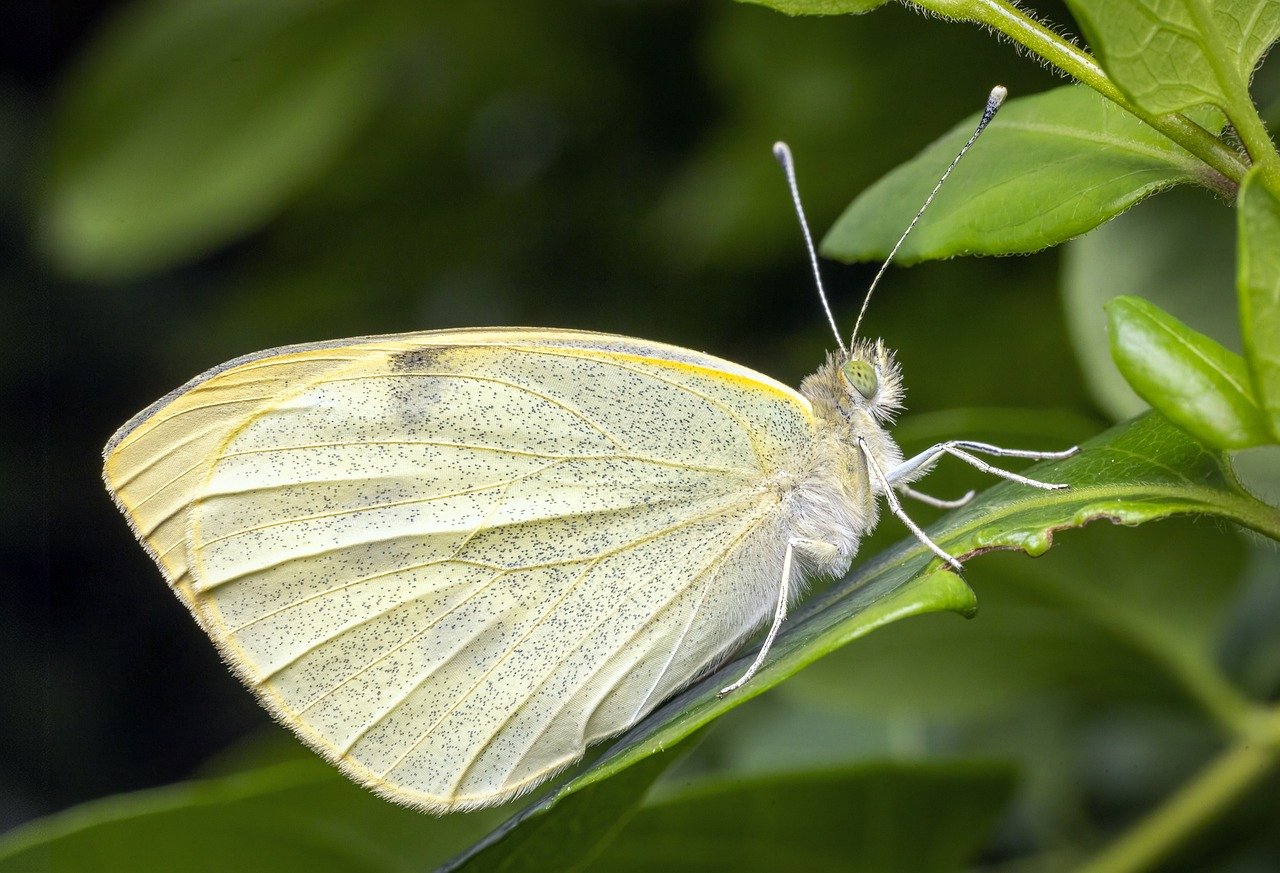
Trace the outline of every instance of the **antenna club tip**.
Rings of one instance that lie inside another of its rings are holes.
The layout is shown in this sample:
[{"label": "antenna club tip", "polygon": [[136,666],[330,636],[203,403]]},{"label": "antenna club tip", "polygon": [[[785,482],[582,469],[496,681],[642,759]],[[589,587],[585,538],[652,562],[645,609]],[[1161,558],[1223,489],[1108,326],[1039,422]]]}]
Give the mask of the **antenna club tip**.
[{"label": "antenna club tip", "polygon": [[790,148],[784,141],[776,141],[772,147],[772,152],[776,160],[785,165],[791,162],[792,157]]},{"label": "antenna club tip", "polygon": [[1008,91],[1006,87],[1002,85],[996,85],[991,91],[988,100],[988,104],[994,107],[1000,106],[1007,97]]}]

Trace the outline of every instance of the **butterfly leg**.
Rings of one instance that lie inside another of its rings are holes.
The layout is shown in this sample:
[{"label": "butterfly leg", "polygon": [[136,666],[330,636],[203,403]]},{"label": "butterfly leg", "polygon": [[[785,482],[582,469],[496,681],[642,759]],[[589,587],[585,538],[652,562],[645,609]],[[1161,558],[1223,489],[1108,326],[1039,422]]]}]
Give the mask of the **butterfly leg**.
[{"label": "butterfly leg", "polygon": [[877,482],[891,512],[915,535],[917,539],[956,571],[963,570],[960,562],[940,547],[906,514],[896,496],[893,485],[872,454],[865,440],[859,436],[858,444],[865,458],[869,472]]},{"label": "butterfly leg", "polygon": [[737,680],[719,691],[717,695],[722,697],[740,688],[754,676],[761,666],[787,615],[787,606],[790,595],[792,567],[796,548],[811,541],[793,538],[788,542],[784,556],[778,599],[772,624],[756,657],[745,673]]},{"label": "butterfly leg", "polygon": [[1013,457],[1037,460],[1056,460],[1070,457],[1079,452],[1078,447],[1056,452],[1007,449],[976,441],[952,440],[935,445],[902,463],[888,472],[886,478],[891,485],[897,487],[910,481],[929,469],[945,454],[949,454],[984,472],[1029,486],[1049,490],[1058,490],[1068,487],[1064,484],[1049,483],[1023,476],[990,464],[970,453],[975,452],[1000,457]]},{"label": "butterfly leg", "polygon": [[960,498],[949,500],[934,497],[916,490],[902,482],[894,486],[896,490],[904,496],[911,498],[931,506],[943,509],[954,509],[965,505],[976,496],[976,491],[970,490]]}]

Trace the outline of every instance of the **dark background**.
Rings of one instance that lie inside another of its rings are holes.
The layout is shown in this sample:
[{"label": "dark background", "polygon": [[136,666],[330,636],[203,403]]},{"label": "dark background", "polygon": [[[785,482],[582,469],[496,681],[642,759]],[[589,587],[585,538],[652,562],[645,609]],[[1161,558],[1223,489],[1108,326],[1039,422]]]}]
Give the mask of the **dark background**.
[{"label": "dark background", "polygon": [[[1,713],[0,826],[97,796],[188,776],[208,756],[269,721],[225,670],[119,519],[99,481],[100,446],[131,414],[206,367],[257,348],[351,335],[481,324],[561,326],[631,334],[710,351],[797,385],[829,345],[782,179],[768,151],[775,138],[790,139],[814,231],[820,235],[859,190],[976,109],[996,81],[1022,94],[1054,84],[1046,72],[973,29],[922,17],[892,6],[860,18],[789,19],[768,10],[725,2],[552,2],[520,4],[519,22],[504,3],[467,3],[437,26],[429,14],[381,62],[366,119],[310,183],[265,220],[202,252],[122,278],[77,275],[41,242],[54,138],[84,57],[130,3],[58,7],[44,21],[23,18],[9,28],[0,91],[4,261],[7,427],[4,589],[0,618],[13,703]],[[1027,405],[1082,406],[1082,390],[1045,397],[1031,368],[1073,370],[1054,295],[1055,257],[927,265],[891,275],[869,316],[868,326],[901,349],[912,409],[1024,401]],[[1022,366],[974,363],[957,397],[955,372],[930,373],[931,360],[964,359],[989,343],[1027,344]],[[848,328],[872,269],[827,265],[833,303]],[[1060,351],[1047,361],[1034,359],[1026,325],[1039,325]]]},{"label": "dark background", "polygon": [[[0,829],[87,799],[183,779],[244,738],[275,730],[227,670],[132,538],[100,485],[99,450],[115,428],[153,399],[214,364],[263,347],[365,334],[484,324],[559,326],[630,334],[705,350],[797,385],[830,346],[783,181],[768,151],[776,138],[792,143],[811,220],[819,237],[857,192],[973,112],[998,81],[1017,96],[1053,87],[1061,80],[973,27],[949,24],[890,6],[859,18],[795,19],[736,3],[656,0],[344,4],[354,20],[387,15],[348,118],[328,129],[312,167],[254,211],[173,242],[140,208],[114,215],[107,197],[101,221],[139,221],[153,244],[93,249],[79,237],[66,205],[92,186],[96,157],[124,119],[168,98],[166,70],[139,77],[148,86],[110,101],[89,99],[115,46],[158,10],[203,4],[156,1],[59,8],[45,17],[6,20],[0,87],[0,226],[5,429],[0,631],[7,702],[0,714]],[[1058,296],[1059,252],[1024,257],[943,262],[890,271],[865,324],[900,351],[912,412],[1016,406],[1044,424],[1039,435],[1087,436],[1107,424],[1083,386]],[[171,104],[149,142],[157,158],[128,165],[157,207],[192,196],[180,176],[162,172],[186,125],[203,129],[218,100],[195,91]],[[836,313],[848,330],[874,266],[824,266]],[[1158,768],[1160,778],[1094,795],[1094,813],[1141,808],[1183,772]],[[302,66],[326,58],[322,27],[282,40]],[[1197,733],[1179,747],[1193,762],[1208,743]],[[1060,4],[1041,4],[1041,13],[1068,23]]]}]

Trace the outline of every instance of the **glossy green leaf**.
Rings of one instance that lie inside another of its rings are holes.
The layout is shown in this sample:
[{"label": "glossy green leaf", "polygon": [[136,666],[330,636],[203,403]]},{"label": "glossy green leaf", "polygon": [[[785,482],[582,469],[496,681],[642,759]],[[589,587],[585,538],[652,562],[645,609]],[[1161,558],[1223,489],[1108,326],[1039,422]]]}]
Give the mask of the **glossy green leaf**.
[{"label": "glossy green leaf", "polygon": [[392,34],[383,5],[330,0],[316,4],[274,0],[151,0],[125,9],[107,28],[61,90],[52,137],[49,176],[40,204],[45,247],[58,268],[77,277],[98,280],[128,277],[167,267],[225,243],[265,222],[329,167],[378,103],[378,54]]},{"label": "glossy green leaf", "polygon": [[[1205,170],[1198,160],[1114,104],[1084,86],[1065,86],[1037,95],[1009,100],[981,139],[953,173],[897,255],[898,262],[907,263],[964,254],[1002,254],[1034,252],[1091,230],[1157,190],[1202,178]],[[822,249],[827,256],[846,261],[884,258],[974,128],[976,114],[858,196],[824,239]]]},{"label": "glossy green leaf", "polygon": [[[1037,556],[1050,548],[1054,531],[1104,518],[1123,524],[1136,524],[1176,514],[1205,513],[1226,517],[1280,539],[1280,511],[1250,497],[1236,484],[1223,459],[1158,416],[1150,415],[1116,427],[1085,444],[1077,457],[1034,467],[1032,475],[1073,486],[1063,491],[1034,491],[1010,482],[1001,483],[928,529],[936,542],[960,557],[997,549],[1018,549]],[[753,682],[721,699],[716,691],[740,675],[754,655],[748,654],[727,665],[668,702],[616,742],[604,756],[517,815],[478,847],[482,852],[536,819],[555,814],[554,806],[573,793],[672,746],[718,716],[760,694],[825,655],[883,625],[908,616],[944,611],[969,612],[976,606],[970,588],[913,538],[875,556],[838,584],[807,601],[789,621]]]},{"label": "glossy green leaf", "polygon": [[1108,74],[1134,103],[1156,114],[1175,112],[1206,103],[1229,107],[1268,47],[1280,36],[1280,5],[1269,0],[1070,0],[1068,4]]},{"label": "glossy green leaf", "polygon": [[1171,420],[1216,449],[1239,449],[1271,441],[1263,414],[1256,403],[1244,360],[1208,337],[1193,330],[1139,297],[1121,296],[1106,305],[1112,354],[1118,368],[1138,395]]},{"label": "glossy green leaf", "polygon": [[1137,295],[1232,350],[1239,351],[1239,319],[1235,308],[1220,303],[1233,297],[1233,277],[1236,254],[1236,216],[1225,202],[1202,190],[1184,187],[1147,200],[1115,219],[1063,247],[1062,288],[1065,315],[1073,347],[1093,399],[1115,420],[1126,419],[1148,408],[1117,369],[1111,355],[1104,305],[1120,292]]},{"label": "glossy green leaf", "polygon": [[488,871],[540,873],[544,871],[579,869],[602,851],[631,820],[655,779],[680,757],[676,752],[649,757],[611,779],[594,782],[560,801],[553,815],[537,815],[527,818],[520,814],[510,819],[466,852],[450,860],[439,871],[465,870],[469,873],[484,873]]},{"label": "glossy green leaf", "polygon": [[534,804],[528,806],[474,848],[467,857],[506,857],[503,841],[515,839],[526,828],[541,828],[543,820],[558,818],[558,806],[576,793],[615,775],[674,745],[724,712],[757,695],[824,652],[900,618],[943,610],[971,612],[975,606],[971,592],[959,577],[947,571],[895,573],[856,591],[847,591],[839,609],[831,609],[824,622],[793,622],[790,633],[775,643],[769,664],[748,686],[723,699],[715,692],[733,679],[724,679],[728,672],[744,670],[748,660],[737,660],[673,699],[625,735],[603,757]]},{"label": "glossy green leaf", "polygon": [[937,873],[964,869],[986,842],[1014,787],[1014,774],[1009,766],[989,763],[874,763],[853,767],[835,767],[816,772],[699,783],[646,804],[598,858],[597,867],[616,873],[628,871],[683,870],[775,873],[786,870],[856,870],[862,873]]},{"label": "glossy green leaf", "polygon": [[886,4],[890,0],[738,0],[749,4],[766,6],[789,15],[824,15],[861,14]]},{"label": "glossy green leaf", "polygon": [[1133,529],[1100,524],[1062,538],[1048,554],[1030,564],[1016,554],[991,554],[972,563],[969,576],[979,599],[980,613],[973,623],[955,623],[941,616],[900,623],[836,653],[800,673],[780,689],[790,698],[812,701],[823,708],[886,718],[974,722],[1017,717],[1034,700],[1080,701],[1085,706],[1166,705],[1184,711],[1204,707],[1206,688],[1218,705],[1225,679],[1209,680],[1244,563],[1244,542],[1234,531],[1192,519],[1171,519]]},{"label": "glossy green leaf", "polygon": [[1239,194],[1238,207],[1238,285],[1240,320],[1246,360],[1257,400],[1265,415],[1273,439],[1280,443],[1280,200],[1263,186],[1259,171],[1255,169],[1247,176]]},{"label": "glossy green leaf", "polygon": [[0,839],[0,871],[16,873],[35,870],[57,873],[170,870],[186,873],[269,873],[304,869],[312,873],[423,870],[442,862],[493,827],[504,815],[493,810],[436,818],[386,802],[340,776],[332,767],[315,757],[296,762],[94,801],[21,827]]},{"label": "glossy green leaf", "polygon": [[[994,553],[970,563],[966,575],[978,596],[981,611],[974,622],[953,622],[946,616],[931,616],[895,625],[828,656],[792,678],[775,692],[812,710],[886,719],[889,724],[938,721],[971,723],[1020,718],[1040,700],[1083,701],[1089,707],[1160,703],[1187,706],[1187,685],[1213,669],[1240,585],[1245,539],[1227,526],[1208,524],[1197,518],[1173,518],[1135,529],[1097,524],[1060,538],[1046,555],[1030,563],[1015,553]],[[936,416],[911,417],[895,430],[909,454],[956,432],[1011,446],[1048,445],[1078,431],[1067,420],[1057,424],[1057,436],[1036,435],[1021,427],[984,430],[974,421],[965,426],[921,427]],[[932,473],[926,483],[932,494],[956,494],[979,481],[965,465],[947,464]],[[980,746],[969,749],[979,753],[999,746]]]}]

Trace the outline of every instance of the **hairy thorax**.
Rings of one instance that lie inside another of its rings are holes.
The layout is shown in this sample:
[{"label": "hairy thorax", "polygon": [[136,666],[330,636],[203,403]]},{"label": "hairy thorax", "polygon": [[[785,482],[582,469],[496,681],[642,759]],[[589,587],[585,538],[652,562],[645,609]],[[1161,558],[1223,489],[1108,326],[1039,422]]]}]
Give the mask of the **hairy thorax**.
[{"label": "hairy thorax", "polygon": [[877,497],[880,492],[858,442],[861,437],[882,472],[893,468],[902,462],[902,453],[885,428],[882,416],[877,416],[876,411],[854,402],[839,373],[840,359],[832,358],[802,384],[801,390],[813,407],[815,419],[814,442],[792,469],[780,473],[772,486],[778,490],[790,538],[806,541],[796,552],[806,570],[823,575],[841,575],[849,569],[861,538],[874,528],[878,516]]}]

